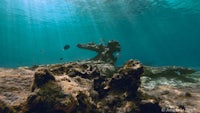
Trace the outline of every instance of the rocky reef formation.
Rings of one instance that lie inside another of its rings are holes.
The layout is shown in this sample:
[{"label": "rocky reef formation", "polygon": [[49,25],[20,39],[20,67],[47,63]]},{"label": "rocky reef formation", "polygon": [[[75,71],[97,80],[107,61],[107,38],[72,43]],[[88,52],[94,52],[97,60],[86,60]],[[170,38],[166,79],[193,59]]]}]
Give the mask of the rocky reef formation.
[{"label": "rocky reef formation", "polygon": [[[121,67],[116,68],[115,66],[109,63],[105,63],[104,61],[91,61],[72,62],[63,64],[57,64],[38,66],[32,68],[26,67],[15,69],[0,69],[0,113],[168,113],[173,112],[188,113],[186,112],[194,113],[198,113],[200,103],[199,87],[194,88],[186,87],[182,88],[159,85],[155,86],[152,90],[146,87],[150,81],[148,82],[142,82],[146,79],[143,77],[149,75],[154,77],[163,75],[167,72],[171,73],[180,74],[192,73],[192,70],[184,68],[176,68],[172,67],[166,68],[159,68],[143,66],[138,61],[130,60]],[[150,79],[154,81],[155,79]]]},{"label": "rocky reef formation", "polygon": [[98,44],[91,42],[92,43],[82,44],[77,44],[78,49],[79,48],[86,49],[97,52],[97,55],[93,58],[89,60],[101,61],[105,61],[103,62],[114,64],[116,62],[117,58],[118,57],[113,55],[115,54],[113,53],[118,52],[121,50],[119,42],[112,40],[110,41],[109,41],[107,45],[105,45],[102,43]]},{"label": "rocky reef formation", "polygon": [[[0,112],[5,113],[64,113],[114,113],[127,113],[129,112],[134,113],[138,113],[143,111],[140,109],[146,105],[142,103],[142,94],[138,90],[140,83],[140,76],[143,72],[143,67],[138,61],[130,60],[121,68],[117,69],[111,64],[106,64],[102,62],[89,61],[81,62],[73,62],[65,64],[61,64],[45,66],[39,66],[34,69],[32,67],[32,71],[28,69],[30,73],[29,77],[32,76],[32,82],[27,85],[31,87],[28,93],[26,90],[26,95],[23,95],[24,99],[15,104],[18,99],[10,101],[4,101],[6,100],[0,97],[1,102]],[[3,98],[9,98],[6,94]],[[20,91],[23,89],[15,90],[16,91]],[[18,85],[15,83],[16,87]],[[24,89],[27,90],[27,87]],[[16,94],[17,96],[21,96]]]},{"label": "rocky reef formation", "polygon": [[27,99],[27,100],[23,107],[23,111],[21,112],[28,113],[67,113],[71,112],[74,105],[74,101],[71,95],[67,93],[63,92],[61,87],[56,81],[55,77],[46,69],[42,68],[42,69],[37,70],[34,76],[33,85],[32,83],[31,90],[32,92]]},{"label": "rocky reef formation", "polygon": [[156,67],[144,66],[144,71],[145,69],[144,73],[145,71],[144,75],[153,76],[173,76],[184,75],[191,74],[197,72],[193,69],[187,68],[175,66],[170,66]]},{"label": "rocky reef formation", "polygon": [[173,113],[199,113],[200,107],[200,100],[200,89],[199,91],[200,83],[200,75],[196,70],[188,68],[172,66],[158,67],[156,67],[144,66],[144,72],[142,76],[141,77],[141,85],[140,90],[144,93],[159,99],[159,105],[162,109],[161,110],[162,112]]},{"label": "rocky reef formation", "polygon": [[154,86],[153,87],[157,84],[169,85],[174,86],[181,86],[179,87],[188,86],[197,85],[199,85],[195,83],[197,83],[199,79],[197,78],[199,77],[197,71],[193,69],[189,68],[180,67],[174,66],[170,66],[156,67],[144,66],[144,73],[142,75],[143,80],[147,82],[148,82],[148,86],[150,87]]},{"label": "rocky reef formation", "polygon": [[[26,113],[36,112],[55,113],[57,112],[62,113],[70,113],[68,112],[77,113],[102,113],[125,112],[123,113],[130,112],[135,112],[140,109],[138,104],[140,100],[136,98],[138,93],[137,90],[140,85],[140,76],[143,71],[143,66],[138,62],[133,60],[129,60],[123,67],[118,70],[114,70],[114,74],[110,75],[111,77],[103,75],[101,71],[95,63],[90,64],[88,63],[72,63],[60,66],[55,66],[49,67],[49,70],[43,68],[39,70],[37,70],[34,76],[34,80],[32,86],[32,90],[34,94],[31,94],[28,98],[26,106]],[[138,103],[134,101],[134,99],[138,101]],[[111,70],[114,67],[110,66]],[[57,74],[57,76],[54,75]]]}]

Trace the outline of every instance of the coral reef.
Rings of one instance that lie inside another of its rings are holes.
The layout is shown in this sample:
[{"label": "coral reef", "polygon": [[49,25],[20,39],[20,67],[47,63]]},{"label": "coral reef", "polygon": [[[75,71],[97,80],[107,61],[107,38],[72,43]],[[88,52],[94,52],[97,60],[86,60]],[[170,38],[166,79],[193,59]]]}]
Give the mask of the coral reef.
[{"label": "coral reef", "polygon": [[[138,61],[130,60],[121,67],[116,68],[114,65],[100,61],[90,61],[73,62],[58,64],[35,66],[32,68],[28,67],[24,67],[16,69],[0,69],[0,113],[156,113],[167,112],[167,110],[176,111],[180,111],[180,113],[186,113],[183,111],[190,111],[190,113],[197,113],[200,104],[194,104],[193,102],[199,103],[199,96],[200,98],[198,87],[195,89],[187,88],[176,89],[178,88],[163,86],[158,86],[153,89],[149,89],[144,87],[146,83],[142,82],[144,78],[140,75],[146,76],[145,73],[155,72],[153,68],[148,67],[148,72],[146,65],[144,68]],[[158,73],[166,72],[161,69]]]},{"label": "coral reef", "polygon": [[102,44],[104,43],[96,44],[92,42],[93,43],[83,44],[77,44],[78,49],[79,48],[86,49],[97,52],[97,55],[93,58],[90,60],[94,60],[99,61],[97,60],[103,61],[107,63],[109,63],[114,64],[116,61],[118,56],[116,56],[112,55],[116,52],[119,52],[121,50],[119,42],[113,40],[109,41],[107,45]]}]

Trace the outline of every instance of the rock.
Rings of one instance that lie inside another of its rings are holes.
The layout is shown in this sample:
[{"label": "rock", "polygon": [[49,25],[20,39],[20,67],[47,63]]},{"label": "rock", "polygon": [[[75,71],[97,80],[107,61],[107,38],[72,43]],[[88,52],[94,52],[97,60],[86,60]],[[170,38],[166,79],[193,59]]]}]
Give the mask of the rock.
[{"label": "rock", "polygon": [[40,69],[35,72],[33,83],[31,90],[33,93],[28,97],[23,109],[23,112],[26,113],[68,113],[72,111],[74,107],[75,103],[74,98],[69,94],[64,93],[61,87],[56,81],[53,75],[46,69]]},{"label": "rock", "polygon": [[[199,112],[200,106],[198,106],[199,104],[199,96],[200,98],[199,91],[199,83],[193,78],[192,77],[197,74],[195,74],[196,71],[192,69],[188,68],[172,66],[160,67],[156,67],[144,66],[144,72],[141,78],[140,78],[142,82],[141,84],[140,91],[144,94],[149,96],[144,96],[140,108],[142,110],[141,113],[148,113],[148,111],[151,111],[155,113],[165,112],[169,112],[176,113],[174,112],[183,113],[194,113]],[[148,102],[148,100],[152,98],[153,96],[153,100],[157,100],[156,101],[152,103]],[[153,86],[154,87],[149,87],[149,86]],[[143,97],[142,95],[139,97]],[[144,104],[144,100],[146,101]]]},{"label": "rock", "polygon": [[119,69],[118,73],[115,73],[111,79],[109,83],[109,85],[110,89],[114,90],[123,91],[121,92],[125,92],[129,93],[126,95],[132,96],[136,94],[137,90],[140,85],[140,76],[143,72],[143,67],[138,61],[130,60],[123,66],[123,67]]},{"label": "rock", "polygon": [[[132,101],[137,98],[137,94],[138,94],[137,90],[140,85],[140,76],[143,72],[143,66],[137,61],[129,60],[123,67],[117,70],[113,69],[110,65],[107,64],[103,67],[99,66],[104,64],[94,63],[95,62],[89,63],[90,62],[85,63],[81,62],[67,64],[65,65],[49,66],[49,70],[45,69],[39,69],[35,73],[32,88],[33,93],[28,97],[26,107],[24,108],[27,113],[32,112],[60,112],[85,113],[89,113],[118,112],[122,113],[131,112],[136,112],[139,107],[139,98],[137,102]],[[104,71],[105,69],[115,74],[109,76],[105,76],[106,72]],[[57,72],[57,76],[53,75]],[[34,111],[39,109],[41,111]]]},{"label": "rock", "polygon": [[142,103],[140,107],[141,110],[140,113],[163,113],[161,109],[161,108],[158,103],[157,103],[145,102],[147,103]]},{"label": "rock", "polygon": [[0,68],[0,105],[0,113],[5,113],[9,112],[18,113],[18,111],[21,111],[21,107],[20,107],[24,102],[25,104],[26,99],[31,92],[30,93],[31,80],[32,82],[34,72],[33,71],[28,69],[25,66],[24,68],[6,69]]},{"label": "rock", "polygon": [[[15,85],[25,85],[24,89],[20,89],[22,98],[16,97],[22,99],[15,105],[11,104],[14,100],[10,98],[10,103],[6,101],[10,95],[14,98],[14,91],[19,91],[16,89],[9,90],[5,88],[12,84],[7,84],[1,89],[7,93],[0,92],[0,99],[3,101],[0,105],[0,110],[10,109],[14,113],[145,113],[147,109],[151,109],[153,111],[160,112],[160,101],[156,99],[151,96],[146,95],[146,92],[139,91],[141,83],[140,77],[143,72],[143,67],[140,62],[134,60],[130,60],[121,67],[117,68],[112,64],[101,61],[95,61],[91,61],[73,62],[62,64],[56,64],[40,66],[35,69],[31,69],[31,71],[35,71],[34,75],[28,75],[21,73],[24,78],[8,76],[1,76],[0,83],[4,83],[13,81],[17,81]],[[1,98],[1,97],[6,94],[7,97]],[[32,79],[32,86],[30,82],[30,81]],[[31,86],[31,90],[27,86]],[[179,105],[186,105],[180,103]],[[18,69],[14,74],[19,71]],[[22,94],[26,92],[26,95]],[[28,82],[25,84],[24,81]]]},{"label": "rock", "polygon": [[103,62],[114,64],[116,61],[118,56],[116,56],[112,55],[116,52],[119,52],[121,50],[119,42],[112,40],[110,41],[109,41],[107,45],[102,44],[104,43],[98,44],[93,43],[83,44],[77,44],[78,49],[79,48],[86,49],[97,52],[97,56],[96,56],[90,60],[101,61],[105,61]]},{"label": "rock", "polygon": [[36,88],[40,88],[44,85],[50,81],[55,81],[55,79],[53,75],[46,69],[45,69],[41,68],[43,69],[38,69],[35,73],[33,83],[31,87],[31,91],[33,92]]},{"label": "rock", "polygon": [[[142,94],[145,94],[149,96],[150,97],[144,97],[144,101],[145,100],[148,98],[152,98],[152,96],[154,100],[158,100],[156,102],[158,106],[162,109],[160,110],[165,113],[165,112],[180,113],[198,113],[200,108],[200,103],[199,98],[200,96],[199,91],[200,93],[199,87],[195,88],[187,87],[174,87],[166,85],[158,85],[157,87],[151,90],[147,90],[144,88],[140,88],[140,92],[141,90]],[[141,110],[153,109],[152,105],[151,107],[147,108],[141,108]],[[149,112],[145,112],[143,113],[147,113]]]},{"label": "rock", "polygon": [[158,75],[165,76],[170,76],[185,75],[195,73],[196,71],[192,69],[188,68],[173,66],[160,67],[156,67],[144,66],[144,75],[151,76],[160,76]]},{"label": "rock", "polygon": [[11,108],[7,105],[1,100],[0,101],[0,113],[13,113],[13,109]]},{"label": "rock", "polygon": [[113,112],[122,113],[133,112],[137,112],[139,109],[139,104],[136,102],[131,100],[138,98],[137,95],[138,94],[137,90],[140,84],[140,75],[142,74],[143,70],[143,69],[142,65],[138,62],[133,60],[129,60],[126,64],[115,73],[113,75],[111,78],[107,78],[101,77],[99,78],[94,81],[94,89],[99,93],[99,97],[100,99],[97,104],[97,108],[102,112],[112,113]]},{"label": "rock", "polygon": [[192,94],[188,92],[186,92],[185,95],[185,97],[192,97]]},{"label": "rock", "polygon": [[87,96],[89,95],[85,95],[85,94],[80,92],[77,96],[77,100],[78,106],[77,105],[73,112],[74,113],[102,113],[99,111],[98,110],[95,103],[91,100],[92,99]]},{"label": "rock", "polygon": [[[159,81],[156,79],[161,78],[159,79],[164,78],[166,78],[166,84],[167,83],[171,81],[171,82],[175,82],[172,84],[177,85],[181,84],[186,83],[184,84],[189,83],[194,83],[198,81],[193,78],[195,77],[191,77],[195,74],[196,70],[188,68],[172,66],[160,67],[156,67],[144,66],[144,70],[143,77],[149,77],[153,80],[155,81],[153,82]],[[163,80],[162,80],[164,84],[165,81]],[[178,81],[181,82],[183,83],[178,83]]]}]

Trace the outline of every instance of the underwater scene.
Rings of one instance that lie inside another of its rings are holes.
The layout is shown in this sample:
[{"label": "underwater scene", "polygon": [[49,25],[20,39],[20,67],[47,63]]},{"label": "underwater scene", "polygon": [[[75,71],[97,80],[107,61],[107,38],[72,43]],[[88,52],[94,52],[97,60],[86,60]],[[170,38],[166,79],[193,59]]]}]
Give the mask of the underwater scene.
[{"label": "underwater scene", "polygon": [[200,43],[200,0],[0,0],[0,113],[200,113]]}]

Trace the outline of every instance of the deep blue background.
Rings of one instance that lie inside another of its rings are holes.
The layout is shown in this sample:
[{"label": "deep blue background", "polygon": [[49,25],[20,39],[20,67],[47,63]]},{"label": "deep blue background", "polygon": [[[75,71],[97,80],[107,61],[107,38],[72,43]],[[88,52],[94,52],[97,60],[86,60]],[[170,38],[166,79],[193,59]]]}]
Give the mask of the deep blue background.
[{"label": "deep blue background", "polygon": [[[106,41],[113,39],[120,41],[122,48],[117,64],[121,65],[127,60],[131,58],[138,59],[144,64],[157,66],[164,65],[173,65],[193,67],[200,67],[200,51],[199,47],[200,37],[200,0],[0,0],[0,67],[12,67],[29,65],[57,63],[68,61],[82,60],[93,57],[95,53],[86,50],[78,49],[76,46],[77,43],[95,42],[99,44],[101,37]],[[71,48],[65,51],[62,50],[65,44],[69,44]],[[63,61],[58,60],[64,57]]]}]

